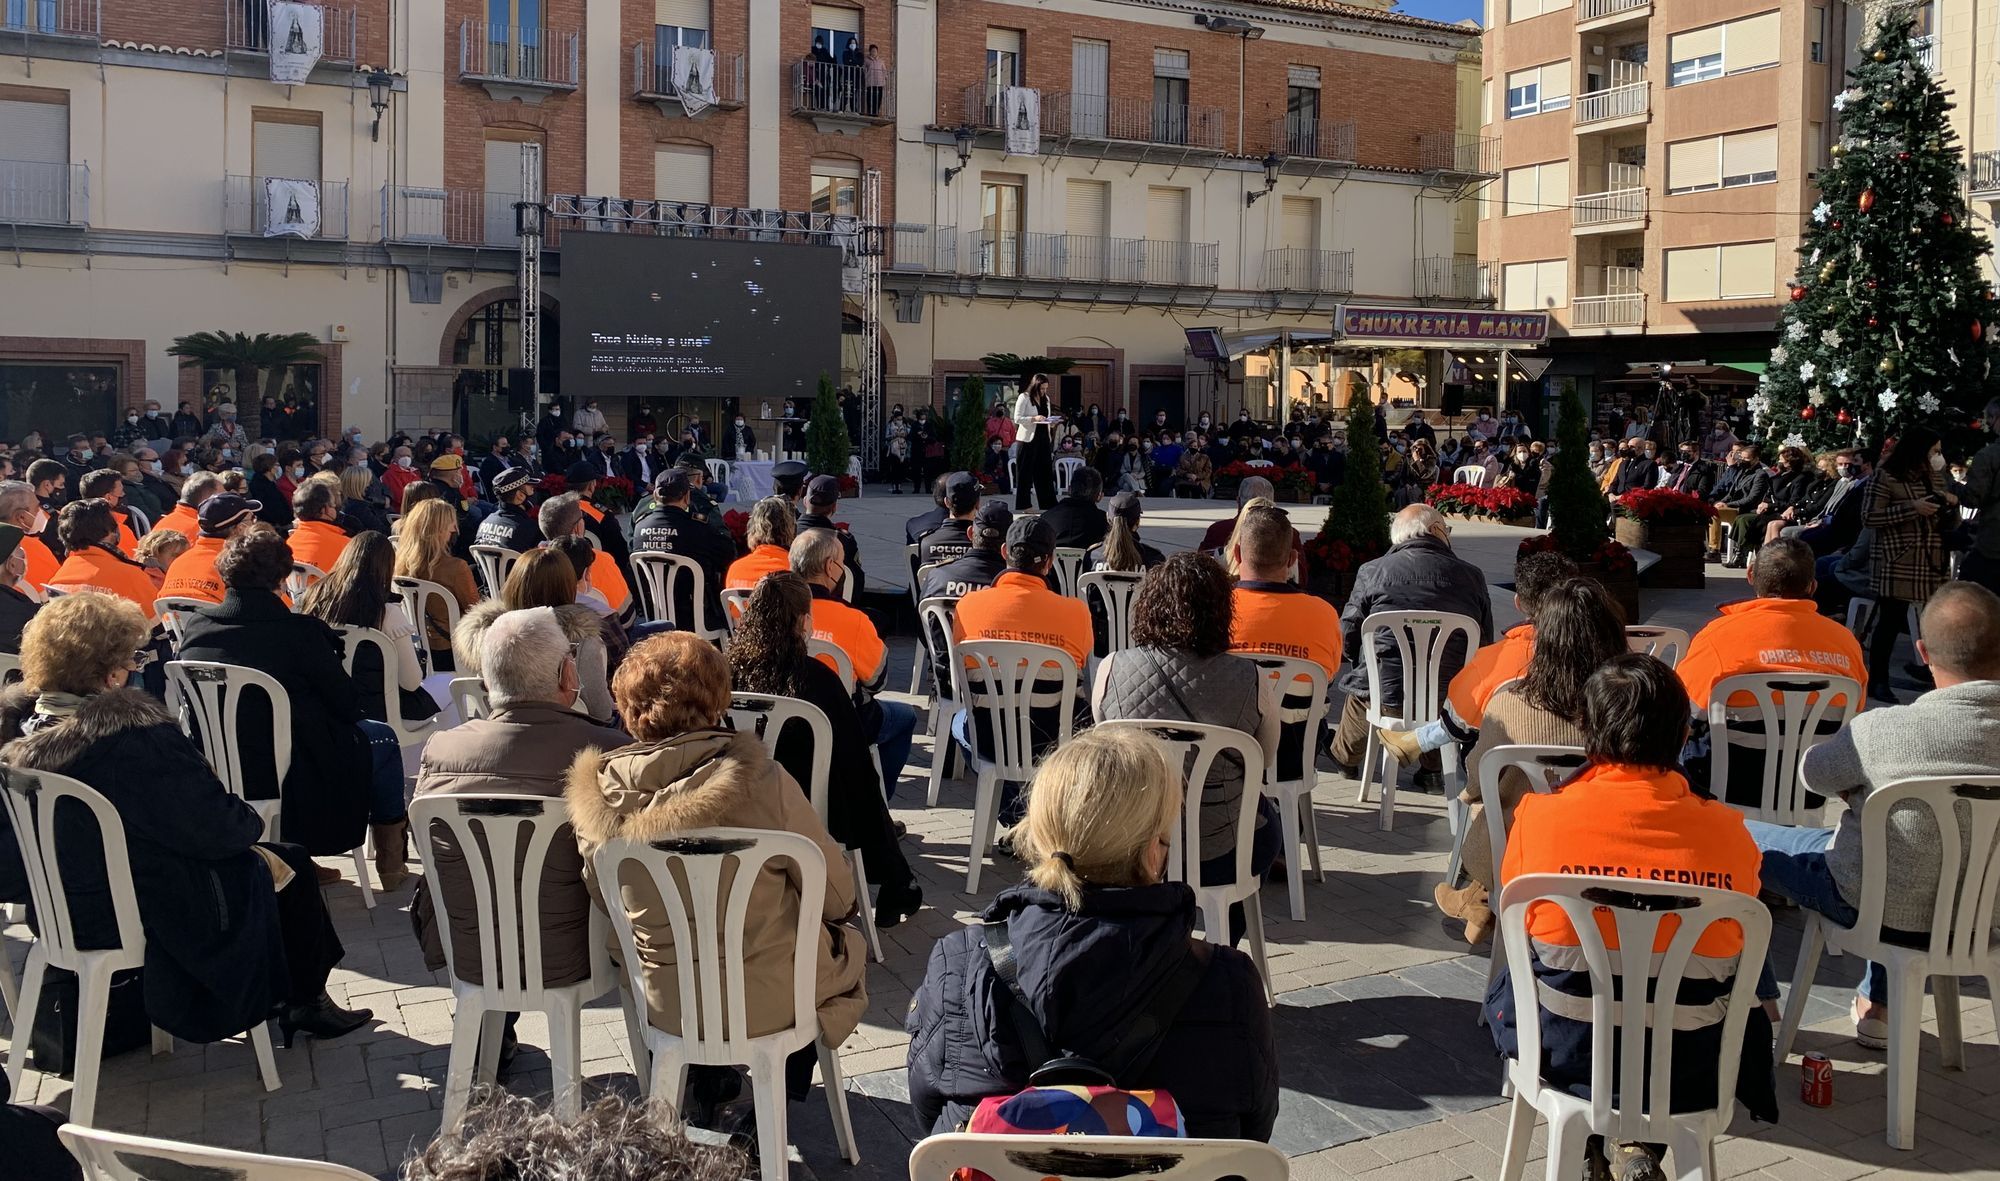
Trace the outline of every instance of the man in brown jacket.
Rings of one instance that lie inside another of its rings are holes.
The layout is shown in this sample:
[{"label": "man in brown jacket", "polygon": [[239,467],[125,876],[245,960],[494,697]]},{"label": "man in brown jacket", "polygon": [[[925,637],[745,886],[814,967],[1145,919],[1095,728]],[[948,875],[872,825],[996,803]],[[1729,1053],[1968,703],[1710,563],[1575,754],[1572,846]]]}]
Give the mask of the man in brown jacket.
[{"label": "man in brown jacket", "polygon": [[[480,643],[480,666],[493,714],[435,734],[425,746],[415,787],[417,797],[435,793],[534,795],[560,800],[571,762],[585,749],[611,750],[632,742],[622,731],[601,726],[570,708],[578,698],[579,680],[572,644],[551,608],[510,611],[492,622]],[[589,978],[591,898],[584,882],[582,858],[573,841],[558,840],[550,849],[540,887],[545,986],[560,986]],[[471,881],[448,833],[441,826],[432,834],[435,863],[413,899],[410,916],[430,969],[447,968],[435,906],[428,894],[433,874],[442,884],[449,910],[454,972],[471,984],[483,982]],[[510,1014],[502,1062],[511,1056],[513,1018]]]}]

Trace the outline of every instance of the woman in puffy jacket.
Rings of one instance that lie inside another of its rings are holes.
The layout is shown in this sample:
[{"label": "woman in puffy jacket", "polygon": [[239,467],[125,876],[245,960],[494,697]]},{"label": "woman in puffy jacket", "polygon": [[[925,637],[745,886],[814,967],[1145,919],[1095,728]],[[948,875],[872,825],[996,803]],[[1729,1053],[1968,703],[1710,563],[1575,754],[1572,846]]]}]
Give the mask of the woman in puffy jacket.
[{"label": "woman in puffy jacket", "polygon": [[908,1093],[920,1123],[932,1133],[961,1129],[980,1099],[1020,1092],[1042,1062],[1029,1060],[1007,985],[996,976],[988,936],[1005,934],[1027,1010],[1056,1054],[1077,1054],[1107,1064],[1131,1021],[1144,1014],[1154,993],[1192,955],[1201,974],[1151,1052],[1132,1059],[1119,1087],[1165,1090],[1177,1101],[1190,1136],[1269,1140],[1278,1110],[1278,1074],[1269,1013],[1256,967],[1243,953],[1195,940],[1196,904],[1187,884],[1162,881],[1172,828],[1182,807],[1179,783],[1147,740],[1131,733],[1095,730],[1065,744],[1049,757],[1036,777],[1016,846],[1031,865],[1027,882],[1001,893],[976,924],[938,940],[908,1018]]}]

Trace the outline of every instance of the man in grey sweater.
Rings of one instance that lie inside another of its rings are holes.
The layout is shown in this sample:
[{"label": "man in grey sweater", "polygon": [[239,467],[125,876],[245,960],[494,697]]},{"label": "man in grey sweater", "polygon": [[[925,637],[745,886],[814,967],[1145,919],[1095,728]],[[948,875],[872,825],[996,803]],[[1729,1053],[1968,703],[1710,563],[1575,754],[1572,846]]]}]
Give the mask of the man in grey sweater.
[{"label": "man in grey sweater", "polygon": [[[1954,580],[1936,591],[1923,612],[1918,650],[1936,678],[1936,688],[1907,705],[1869,710],[1804,756],[1802,775],[1815,790],[1840,797],[1846,806],[1835,829],[1815,829],[1750,822],[1750,833],[1763,854],[1762,885],[1846,927],[1857,923],[1863,873],[1860,815],[1870,792],[1906,779],[2000,772],[2000,596],[1975,583]],[[1930,810],[1912,803],[1900,806],[1889,816],[1883,925],[1890,933],[1911,933],[1928,940],[1941,871],[1941,839]],[[1888,991],[1885,969],[1870,963],[1853,1006],[1857,1042],[1873,1049],[1887,1046]]]}]

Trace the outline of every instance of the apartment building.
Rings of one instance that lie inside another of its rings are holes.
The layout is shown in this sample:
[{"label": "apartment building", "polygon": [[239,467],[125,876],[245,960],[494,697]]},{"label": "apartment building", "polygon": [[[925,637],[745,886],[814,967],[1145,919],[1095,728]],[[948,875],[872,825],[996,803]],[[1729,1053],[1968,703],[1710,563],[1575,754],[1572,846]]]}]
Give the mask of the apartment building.
[{"label": "apartment building", "polygon": [[[1953,94],[1954,107],[1948,116],[1967,160],[1967,180],[1972,212],[1990,238],[1995,236],[1996,218],[2000,218],[2000,12],[1971,0],[1927,0],[1915,7],[1916,33],[1926,39],[1925,58],[1936,78]],[[2000,279],[2000,265],[1990,250],[1987,257],[1988,274]],[[1878,5],[1864,11],[1873,14]]]},{"label": "apartment building", "polygon": [[1623,373],[1626,363],[1689,361],[1762,363],[1768,356],[1813,191],[1809,177],[1822,161],[1850,23],[1847,5],[1816,0],[1489,0],[1484,52],[1483,131],[1500,140],[1502,179],[1481,205],[1481,252],[1499,263],[1501,308],[1550,311],[1550,377],[1589,380]]},{"label": "apartment building", "polygon": [[[264,0],[145,4],[132,0],[22,0],[0,5],[0,439],[28,429],[102,429],[125,404],[290,396],[316,406],[321,429],[454,425],[473,434],[499,429],[526,406],[522,358],[516,207],[526,187],[599,209],[668,202],[679,229],[738,210],[861,215],[867,174],[877,173],[887,271],[880,320],[882,374],[891,400],[946,402],[951,386],[990,351],[1074,356],[1080,363],[1068,390],[1107,404],[1187,397],[1184,326],[1326,328],[1339,301],[1490,303],[1486,270],[1453,235],[1453,207],[1494,175],[1490,152],[1454,125],[1453,74],[1473,32],[1336,0],[1168,4],[1151,0],[837,0],[357,0],[268,8]],[[174,337],[198,331],[310,333],[317,354],[238,391],[234,371],[184,368],[164,351]],[[560,394],[561,219],[549,221],[542,259],[540,389]],[[996,115],[1009,87],[1037,93],[1040,133],[1010,154]],[[847,305],[843,380],[859,385],[865,308],[857,296]],[[709,86],[688,86],[681,47],[708,51]],[[716,414],[713,405],[658,406],[654,412]]]}]

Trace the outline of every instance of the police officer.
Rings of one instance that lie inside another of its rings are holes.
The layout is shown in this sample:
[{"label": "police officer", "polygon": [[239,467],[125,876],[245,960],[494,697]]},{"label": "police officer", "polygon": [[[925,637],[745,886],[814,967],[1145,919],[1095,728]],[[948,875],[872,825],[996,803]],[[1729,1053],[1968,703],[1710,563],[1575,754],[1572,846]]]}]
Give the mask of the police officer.
[{"label": "police officer", "polygon": [[784,497],[792,504],[794,511],[798,511],[809,469],[805,462],[797,460],[784,460],[772,465],[772,494]]},{"label": "police officer", "polygon": [[[655,482],[653,506],[633,523],[633,553],[656,552],[674,554],[692,559],[703,569],[706,617],[712,620],[723,619],[720,597],[728,565],[734,558],[734,546],[691,514],[689,508],[693,488],[690,471],[677,465],[662,472]],[[674,579],[674,619],[689,627],[694,619],[692,589],[688,579]]]},{"label": "police officer", "polygon": [[[496,474],[490,482],[499,507],[479,525],[474,544],[496,546],[520,553],[526,553],[541,544],[542,536],[536,516],[525,507],[535,484],[528,470],[520,467],[509,467]],[[489,588],[489,594],[498,593],[499,588]]]},{"label": "police officer", "polygon": [[974,512],[980,501],[980,485],[969,472],[956,472],[946,477],[945,506],[948,515],[942,523],[919,539],[919,567],[958,560],[972,548],[967,531],[973,522]]},{"label": "police officer", "polygon": [[803,501],[805,511],[798,515],[798,527],[801,531],[812,528],[832,529],[841,542],[845,567],[852,573],[851,592],[845,599],[851,604],[856,601],[866,583],[866,576],[859,562],[859,544],[849,531],[836,527],[832,517],[839,501],[839,482],[837,477],[823,474],[812,478],[806,485]]},{"label": "police officer", "polygon": [[967,530],[970,548],[963,556],[925,571],[921,587],[921,598],[944,597],[956,599],[974,591],[988,588],[1008,568],[1000,550],[1015,517],[1003,500],[993,499],[979,505]]}]

